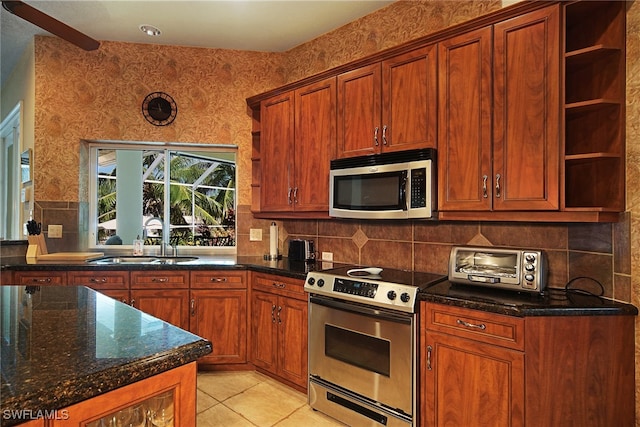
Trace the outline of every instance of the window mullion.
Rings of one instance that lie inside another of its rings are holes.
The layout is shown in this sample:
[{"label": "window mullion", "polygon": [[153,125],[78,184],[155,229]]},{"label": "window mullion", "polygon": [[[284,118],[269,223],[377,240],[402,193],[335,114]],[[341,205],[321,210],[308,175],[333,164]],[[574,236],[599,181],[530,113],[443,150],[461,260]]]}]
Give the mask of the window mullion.
[{"label": "window mullion", "polygon": [[[164,214],[162,238],[161,245],[163,245],[170,242],[170,224],[171,220],[170,213],[171,206],[170,205],[170,188],[171,182],[170,175],[171,177],[170,170],[171,156],[169,150],[164,150],[165,161],[164,164],[164,201],[163,214]],[[161,249],[162,252],[162,246]]]}]

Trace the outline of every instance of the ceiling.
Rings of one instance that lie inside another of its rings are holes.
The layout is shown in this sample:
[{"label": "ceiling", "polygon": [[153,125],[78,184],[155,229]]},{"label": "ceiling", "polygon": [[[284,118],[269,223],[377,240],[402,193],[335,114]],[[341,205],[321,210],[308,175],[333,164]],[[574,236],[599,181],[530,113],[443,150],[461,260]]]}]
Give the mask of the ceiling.
[{"label": "ceiling", "polygon": [[[245,50],[282,52],[308,41],[390,4],[395,0],[202,0],[197,1],[183,0],[107,0],[53,0],[37,1],[25,0],[28,4],[99,41],[113,41]],[[0,58],[1,78],[0,85],[4,83],[32,38],[35,34],[52,35],[38,27],[0,8]],[[160,29],[162,33],[159,37],[146,36],[138,27],[143,24],[150,24]]]}]

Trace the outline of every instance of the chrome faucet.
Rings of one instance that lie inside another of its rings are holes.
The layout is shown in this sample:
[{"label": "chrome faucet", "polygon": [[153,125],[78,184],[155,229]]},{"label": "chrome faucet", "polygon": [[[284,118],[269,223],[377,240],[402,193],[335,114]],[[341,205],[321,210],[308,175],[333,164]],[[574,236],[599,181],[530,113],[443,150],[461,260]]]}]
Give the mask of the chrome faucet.
[{"label": "chrome faucet", "polygon": [[170,243],[165,242],[164,223],[162,219],[158,217],[151,217],[144,222],[143,227],[143,239],[147,239],[148,229],[148,225],[151,221],[155,220],[159,221],[162,227],[162,240],[160,244],[160,255],[165,257],[166,253],[166,245],[173,249]]}]

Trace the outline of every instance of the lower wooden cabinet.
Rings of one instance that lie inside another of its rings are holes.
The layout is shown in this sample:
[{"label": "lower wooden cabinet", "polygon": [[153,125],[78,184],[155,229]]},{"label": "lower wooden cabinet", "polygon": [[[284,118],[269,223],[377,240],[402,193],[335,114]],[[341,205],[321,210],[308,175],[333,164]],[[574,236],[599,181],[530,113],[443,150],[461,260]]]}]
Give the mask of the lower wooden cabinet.
[{"label": "lower wooden cabinet", "polygon": [[[144,417],[151,418],[154,411],[159,413],[164,407],[164,411],[167,416],[170,410],[173,414],[173,422],[164,425],[179,427],[196,426],[196,363],[194,362],[103,394],[58,411],[58,419],[45,421],[47,426],[54,427],[96,427],[106,425],[112,426],[111,422],[121,414],[136,409],[144,412]],[[155,425],[152,420],[148,420],[147,425]]]},{"label": "lower wooden cabinet", "polygon": [[189,289],[132,289],[130,292],[130,305],[146,313],[186,330],[189,329]]},{"label": "lower wooden cabinet", "polygon": [[67,271],[67,284],[77,286],[86,286],[126,304],[130,303],[129,286],[129,271]]},{"label": "lower wooden cabinet", "polygon": [[213,352],[199,359],[198,362],[202,364],[242,364],[247,363],[247,337],[248,321],[246,272],[218,271],[191,271],[190,310],[190,331],[213,342]]},{"label": "lower wooden cabinet", "polygon": [[35,286],[50,285],[66,285],[67,275],[66,271],[14,271],[13,283],[16,285],[31,285]]},{"label": "lower wooden cabinet", "polygon": [[634,421],[634,316],[554,316],[516,317],[463,308],[422,302],[421,311],[420,365],[421,409],[420,426],[518,426],[537,427],[569,425],[582,426],[632,426]]},{"label": "lower wooden cabinet", "polygon": [[275,376],[300,390],[306,390],[308,378],[307,359],[308,334],[307,329],[308,308],[306,295],[303,288],[304,281],[272,275],[262,274],[252,274],[252,327],[251,331],[252,363],[258,368]]}]

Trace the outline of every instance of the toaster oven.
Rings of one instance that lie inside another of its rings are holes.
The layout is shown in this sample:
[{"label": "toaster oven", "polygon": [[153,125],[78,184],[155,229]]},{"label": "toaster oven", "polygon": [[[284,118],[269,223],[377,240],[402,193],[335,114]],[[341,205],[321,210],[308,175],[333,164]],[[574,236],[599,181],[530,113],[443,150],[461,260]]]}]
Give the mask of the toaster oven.
[{"label": "toaster oven", "polygon": [[541,293],[546,286],[547,272],[547,262],[545,253],[540,250],[524,250],[488,247],[453,247],[450,254],[448,280],[453,283],[527,292]]}]

